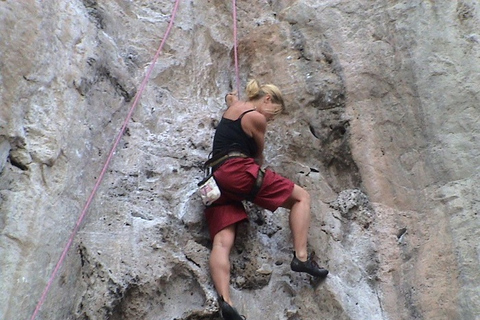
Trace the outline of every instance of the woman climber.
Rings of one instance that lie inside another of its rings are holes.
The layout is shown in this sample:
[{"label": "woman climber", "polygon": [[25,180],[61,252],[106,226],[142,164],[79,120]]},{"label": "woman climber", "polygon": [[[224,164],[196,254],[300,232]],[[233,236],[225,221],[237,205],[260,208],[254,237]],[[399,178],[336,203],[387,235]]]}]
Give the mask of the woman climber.
[{"label": "woman climber", "polygon": [[294,249],[291,270],[298,272],[305,272],[316,277],[325,278],[329,270],[319,267],[312,254],[307,253],[307,237],[310,221],[310,196],[308,192],[288,179],[270,170],[261,170],[264,160],[264,140],[267,124],[285,108],[281,92],[275,85],[269,84],[261,86],[257,80],[250,80],[246,86],[247,101],[239,101],[235,93],[228,94],[225,98],[228,107],[215,131],[211,163],[213,163],[214,177],[221,191],[221,197],[205,209],[206,218],[213,244],[209,262],[212,279],[219,296],[220,309],[224,320],[244,319],[232,305],[229,288],[230,284],[230,265],[229,256],[234,243],[237,223],[247,219],[246,211],[241,201],[248,200],[272,212],[281,207],[290,209],[289,220]]}]

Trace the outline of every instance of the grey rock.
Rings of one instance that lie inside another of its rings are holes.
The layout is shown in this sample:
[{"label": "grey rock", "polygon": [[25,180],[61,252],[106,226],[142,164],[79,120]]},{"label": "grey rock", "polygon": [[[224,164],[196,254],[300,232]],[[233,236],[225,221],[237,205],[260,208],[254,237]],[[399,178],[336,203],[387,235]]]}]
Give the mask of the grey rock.
[{"label": "grey rock", "polygon": [[[232,256],[232,295],[236,308],[249,319],[476,319],[480,317],[480,254],[479,185],[480,150],[478,139],[480,113],[478,89],[480,85],[479,4],[473,1],[346,1],[281,0],[275,1],[237,1],[239,63],[242,88],[250,77],[277,84],[283,91],[288,110],[269,125],[265,154],[267,166],[306,188],[313,198],[309,246],[330,273],[323,283],[289,270],[292,248],[286,209],[272,213],[248,204],[250,222],[240,225]],[[219,319],[218,308],[208,269],[208,257],[211,244],[195,185],[203,178],[202,163],[207,158],[215,128],[225,108],[223,96],[236,87],[233,56],[231,3],[225,1],[181,1],[174,26],[120,143],[39,312],[37,319]],[[90,195],[169,22],[173,1],[146,1],[29,1],[0,1],[0,217],[0,319],[30,319]]]}]

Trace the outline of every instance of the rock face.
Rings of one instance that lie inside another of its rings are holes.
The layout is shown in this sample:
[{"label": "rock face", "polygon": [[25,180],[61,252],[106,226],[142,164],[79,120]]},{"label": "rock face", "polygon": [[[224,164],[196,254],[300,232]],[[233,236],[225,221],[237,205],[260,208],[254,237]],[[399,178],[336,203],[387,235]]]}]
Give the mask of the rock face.
[{"label": "rock face", "polygon": [[[268,166],[306,188],[313,198],[310,246],[331,273],[323,283],[289,271],[292,248],[288,226],[288,212],[282,209],[272,213],[248,204],[250,223],[241,225],[232,257],[232,295],[238,309],[250,319],[308,320],[313,319],[480,319],[480,191],[479,103],[480,71],[480,7],[477,1],[382,1],[378,0],[340,1],[252,1],[238,1],[238,40],[241,87],[250,78],[279,85],[285,96],[288,112],[270,124],[265,155]],[[170,19],[173,1],[80,0],[62,1],[0,1],[0,195],[0,319],[25,319],[30,318],[105,162]],[[223,95],[236,86],[233,62],[232,5],[226,0],[181,1],[174,27],[99,189],[36,319],[220,319],[208,268],[210,242],[195,185],[202,177],[202,163],[208,155],[215,127],[224,109]]]}]

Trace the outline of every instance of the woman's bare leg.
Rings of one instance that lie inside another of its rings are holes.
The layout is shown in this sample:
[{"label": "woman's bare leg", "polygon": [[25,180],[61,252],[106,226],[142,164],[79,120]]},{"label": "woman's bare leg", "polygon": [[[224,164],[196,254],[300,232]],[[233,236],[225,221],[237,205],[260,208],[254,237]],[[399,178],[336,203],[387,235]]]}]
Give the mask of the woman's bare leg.
[{"label": "woman's bare leg", "polygon": [[297,185],[295,185],[291,195],[282,206],[290,210],[290,214],[289,218],[290,228],[292,233],[294,249],[296,253],[296,257],[301,261],[306,261],[308,256],[307,247],[307,241],[310,222],[310,202],[311,202],[309,193],[304,189]]},{"label": "woman's bare leg", "polygon": [[209,262],[210,266],[210,271],[214,285],[219,295],[223,297],[225,301],[231,305],[232,303],[230,296],[230,266],[229,255],[234,243],[235,237],[236,227],[234,224],[223,229],[214,236],[213,244]]}]

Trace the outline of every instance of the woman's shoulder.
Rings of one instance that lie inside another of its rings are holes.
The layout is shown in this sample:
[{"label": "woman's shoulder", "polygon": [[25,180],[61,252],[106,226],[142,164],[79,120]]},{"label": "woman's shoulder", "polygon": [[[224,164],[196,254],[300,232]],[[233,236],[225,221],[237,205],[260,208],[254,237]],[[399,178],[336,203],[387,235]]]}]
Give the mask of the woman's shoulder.
[{"label": "woman's shoulder", "polygon": [[239,101],[238,101],[234,103],[224,112],[223,117],[228,119],[235,120],[236,120],[245,115],[251,113],[250,111],[254,111],[254,107],[249,104],[245,102]]},{"label": "woman's shoulder", "polygon": [[265,132],[267,123],[265,116],[259,112],[252,108],[245,110],[242,117],[242,126],[250,132],[257,131]]},{"label": "woman's shoulder", "polygon": [[264,115],[254,109],[250,109],[246,111],[245,112],[243,118],[245,118],[245,121],[253,123],[256,126],[262,126],[266,125],[267,121]]}]

